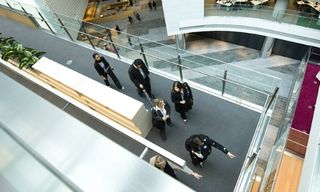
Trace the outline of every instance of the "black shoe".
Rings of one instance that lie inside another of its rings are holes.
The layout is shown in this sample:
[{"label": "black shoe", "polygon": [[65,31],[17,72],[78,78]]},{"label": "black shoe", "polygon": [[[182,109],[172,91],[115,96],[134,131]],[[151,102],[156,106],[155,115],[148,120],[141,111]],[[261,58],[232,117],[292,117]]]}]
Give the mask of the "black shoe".
[{"label": "black shoe", "polygon": [[168,125],[169,127],[173,127],[173,123],[169,123]]},{"label": "black shoe", "polygon": [[143,93],[138,93],[140,97],[144,97]]},{"label": "black shoe", "polygon": [[151,93],[148,94],[150,98],[154,99],[156,97]]}]

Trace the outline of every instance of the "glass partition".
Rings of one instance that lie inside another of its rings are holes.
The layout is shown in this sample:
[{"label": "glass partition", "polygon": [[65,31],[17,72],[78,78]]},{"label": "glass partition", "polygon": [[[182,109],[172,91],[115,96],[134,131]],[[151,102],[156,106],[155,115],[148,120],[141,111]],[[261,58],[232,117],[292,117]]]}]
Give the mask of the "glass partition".
[{"label": "glass partition", "polygon": [[[74,191],[69,188],[52,173],[36,160],[20,146],[0,128],[0,150],[1,162],[0,167],[1,185],[1,189],[5,191],[11,191],[14,187],[14,191],[20,192],[31,191],[46,191],[50,192],[69,191]],[[1,128],[3,126],[0,122]]]},{"label": "glass partition", "polygon": [[307,64],[310,52],[310,49],[309,52],[301,62],[294,77],[293,84],[291,88],[289,97],[289,102],[287,105],[286,110],[282,122],[281,126],[277,132],[277,136],[276,140],[269,157],[268,164],[264,167],[264,174],[260,186],[260,190],[268,188],[268,189],[272,189],[274,186],[274,179],[277,175],[277,171],[280,165],[281,160],[283,155],[285,146],[291,125],[291,122],[294,115],[294,108],[296,107],[296,103],[298,99],[300,89],[303,79],[304,74]]},{"label": "glass partition", "polygon": [[[178,80],[181,77],[185,78],[188,80],[213,88],[219,92],[223,92],[222,86],[218,85],[222,78],[224,78],[225,70],[228,70],[226,78],[229,82],[230,85],[247,87],[255,92],[260,92],[268,94],[281,84],[279,79],[265,74],[253,71],[233,65],[227,63],[218,59],[197,54],[171,46],[152,41],[123,32],[118,33],[114,28],[110,28],[87,22],[83,22],[79,32],[72,24],[72,19],[64,15],[56,14],[56,15],[64,25],[63,28],[73,34],[78,33],[77,41],[86,43],[94,48],[94,49],[99,48],[115,54],[120,58],[133,60],[137,58],[143,58],[149,67],[163,71],[175,75]],[[180,64],[183,66],[183,70],[177,70]],[[247,97],[240,98],[251,102]],[[260,104],[265,102],[257,102],[254,104]],[[67,34],[62,34],[60,35],[64,36]],[[232,86],[228,86],[229,90]],[[57,23],[52,24],[57,26]],[[204,77],[210,77],[207,79]]]},{"label": "glass partition", "polygon": [[249,17],[262,19],[276,21],[291,24],[297,25],[310,28],[320,29],[320,26],[317,24],[318,20],[318,16],[317,14],[298,12],[300,11],[286,10],[280,10],[275,12],[273,7],[263,6],[258,7],[246,4],[238,4],[235,6],[224,6],[217,4],[207,4],[205,7],[205,16],[232,16]]}]

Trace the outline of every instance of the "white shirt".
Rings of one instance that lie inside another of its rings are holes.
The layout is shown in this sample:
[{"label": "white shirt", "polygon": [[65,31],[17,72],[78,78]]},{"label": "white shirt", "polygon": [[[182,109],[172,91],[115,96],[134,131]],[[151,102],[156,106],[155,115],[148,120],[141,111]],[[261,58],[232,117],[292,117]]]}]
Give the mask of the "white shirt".
[{"label": "white shirt", "polygon": [[160,111],[162,114],[164,118],[167,114],[167,113],[164,107],[162,109],[157,107],[156,105],[155,109]]}]

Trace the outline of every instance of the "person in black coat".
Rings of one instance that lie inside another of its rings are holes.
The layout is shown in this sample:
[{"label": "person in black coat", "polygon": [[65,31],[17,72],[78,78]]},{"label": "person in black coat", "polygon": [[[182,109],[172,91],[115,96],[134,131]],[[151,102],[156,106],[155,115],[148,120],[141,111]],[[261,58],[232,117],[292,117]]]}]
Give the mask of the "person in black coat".
[{"label": "person in black coat", "polygon": [[120,28],[117,24],[115,27],[115,29],[117,32],[117,34],[120,34],[121,32]]},{"label": "person in black coat", "polygon": [[193,103],[193,96],[192,91],[189,85],[187,85],[189,84],[185,82],[181,84],[183,85],[182,86],[184,91],[186,95],[186,110],[188,111],[192,109]]},{"label": "person in black coat", "polygon": [[98,53],[94,53],[93,55],[94,61],[95,59],[94,66],[96,70],[100,76],[104,81],[106,85],[110,87],[110,84],[108,80],[108,77],[109,75],[114,82],[118,89],[124,89],[124,88],[121,84],[116,76],[113,71],[113,69],[110,64],[106,61],[104,57],[100,56]]},{"label": "person in black coat", "polygon": [[165,125],[166,124],[170,126],[172,126],[172,122],[170,116],[171,112],[171,108],[169,104],[165,101],[161,99],[155,99],[154,102],[154,106],[156,106],[152,108],[152,121],[153,127],[158,128],[160,131],[160,133],[162,140],[166,140]]},{"label": "person in black coat", "polygon": [[181,82],[177,81],[176,80],[173,84],[173,87],[171,93],[171,99],[175,106],[175,108],[176,112],[180,113],[180,115],[184,122],[187,123],[187,118],[186,114],[187,108],[187,104],[186,102],[188,98],[187,99],[187,95],[186,95]]},{"label": "person in black coat", "polygon": [[131,25],[133,22],[133,18],[130,16],[128,16],[128,19]]},{"label": "person in black coat", "polygon": [[154,1],[153,0],[152,5],[153,9],[156,10],[157,6],[156,2]]},{"label": "person in black coat", "polygon": [[148,3],[149,10],[152,11],[153,7],[152,8],[152,4],[150,0]]},{"label": "person in black coat", "polygon": [[130,66],[128,71],[130,79],[133,82],[137,89],[138,94],[142,97],[143,97],[143,92],[146,92],[149,96],[150,98],[154,98],[154,96],[151,92],[151,87],[150,83],[149,72],[143,61],[140,59],[136,59],[131,66]]},{"label": "person in black coat", "polygon": [[231,158],[233,158],[236,156],[231,153],[222,145],[205,135],[201,134],[195,134],[197,135],[193,135],[186,139],[185,143],[185,147],[187,151],[189,151],[192,161],[193,165],[197,166],[198,165],[202,166],[203,161],[205,161],[210,154],[212,150],[212,146],[218,149],[226,154]]}]

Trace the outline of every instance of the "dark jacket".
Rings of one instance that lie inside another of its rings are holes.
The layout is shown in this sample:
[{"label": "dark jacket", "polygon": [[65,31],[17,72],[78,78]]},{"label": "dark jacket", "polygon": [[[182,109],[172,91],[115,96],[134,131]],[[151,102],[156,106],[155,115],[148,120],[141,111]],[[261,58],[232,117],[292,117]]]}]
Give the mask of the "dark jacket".
[{"label": "dark jacket", "polygon": [[[163,115],[160,110],[156,110],[155,106],[153,109],[152,107],[152,123],[154,127],[161,129],[165,128],[165,124],[166,122],[162,119],[163,117]],[[165,109],[168,115],[170,116],[171,112],[171,108],[169,104],[165,101]]]},{"label": "dark jacket", "polygon": [[138,69],[133,66],[135,65],[131,65],[129,68],[128,72],[129,74],[130,80],[134,83],[137,88],[139,88],[139,84],[143,84],[145,82],[143,81],[149,80],[149,72],[146,66],[145,65],[141,65],[143,66],[141,67],[143,71],[146,76],[145,80]]},{"label": "dark jacket", "polygon": [[189,85],[187,85],[189,84],[185,82],[181,84],[183,85],[184,92],[186,95],[186,109],[187,111],[191,109],[192,109],[193,103],[193,96],[192,91]]},{"label": "dark jacket", "polygon": [[[99,75],[101,75],[106,76],[107,74],[105,71],[100,65],[98,61],[95,61],[94,64],[94,66]],[[105,59],[105,58],[101,56],[100,62],[102,62],[107,69],[108,72],[110,70],[110,66],[109,64]]]},{"label": "dark jacket", "polygon": [[181,93],[179,92],[172,91],[171,94],[171,99],[174,104],[175,104],[175,109],[177,113],[178,111],[178,113],[187,111],[187,106],[185,102],[185,104],[181,104],[180,101],[185,100],[187,101],[187,95],[185,94],[184,93],[183,98],[182,100]]},{"label": "dark jacket", "polygon": [[[185,142],[185,146],[186,150],[190,152],[190,154],[192,150],[198,153],[200,153],[205,157],[202,159],[206,159],[210,154],[212,150],[212,146],[218,149],[226,154],[229,152],[225,147],[207,136],[202,134],[197,134],[199,135],[193,135],[188,138]],[[192,139],[196,137],[199,137],[200,139],[204,144],[199,147],[194,144]],[[196,155],[195,158],[197,158]]]}]

